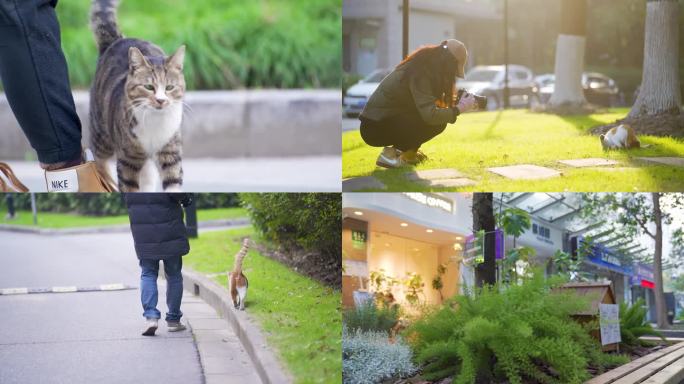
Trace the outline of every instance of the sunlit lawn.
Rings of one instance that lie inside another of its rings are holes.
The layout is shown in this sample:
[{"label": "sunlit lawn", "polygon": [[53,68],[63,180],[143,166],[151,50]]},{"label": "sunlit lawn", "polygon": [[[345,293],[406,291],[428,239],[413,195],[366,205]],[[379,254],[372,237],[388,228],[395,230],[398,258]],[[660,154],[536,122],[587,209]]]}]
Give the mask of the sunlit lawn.
[{"label": "sunlit lawn", "polygon": [[[106,216],[99,217],[93,216],[87,216],[65,213],[38,212],[38,227],[45,228],[67,228],[104,226],[129,224],[128,215]],[[198,210],[198,221],[202,221],[243,217],[247,217],[246,211],[242,208],[218,208],[216,209],[202,209]],[[17,212],[17,217],[13,220],[6,220],[7,209],[4,203],[0,209],[0,223],[15,225],[33,226],[33,217],[31,211],[21,211]]]},{"label": "sunlit lawn", "polygon": [[[246,300],[246,311],[257,319],[265,333],[269,344],[277,349],[280,356],[294,376],[297,383],[341,383],[341,319],[340,310],[341,296],[339,291],[332,290],[309,278],[295,272],[275,261],[251,249],[244,261],[243,270],[249,281],[249,289]],[[184,258],[184,262],[194,270],[206,273],[221,273],[213,278],[222,286],[227,287],[227,278],[225,272],[232,269],[234,256],[240,248],[242,236],[255,236],[252,227],[232,230],[204,233],[197,239],[191,240],[191,253]]]},{"label": "sunlit lawn", "polygon": [[[458,189],[466,191],[636,191],[681,191],[684,187],[684,168],[645,164],[633,157],[664,156],[684,157],[684,141],[668,138],[645,136],[640,137],[643,144],[654,144],[650,148],[626,151],[603,151],[597,136],[588,134],[589,127],[610,123],[627,115],[628,109],[613,109],[602,113],[586,116],[560,116],[516,110],[467,114],[460,117],[456,123],[447,127],[444,133],[422,146],[422,150],[431,158],[428,162],[420,165],[415,169],[455,168],[469,178],[476,181],[476,185]],[[387,170],[376,166],[375,162],[380,149],[368,146],[362,140],[358,131],[343,133],[343,178],[372,175],[384,183],[389,191],[426,191],[432,188],[406,180],[404,176],[411,168]],[[513,181],[487,171],[487,168],[530,163],[562,171],[561,177],[537,181]],[[573,168],[556,162],[563,159],[604,158],[619,161],[620,165],[613,167]]]}]

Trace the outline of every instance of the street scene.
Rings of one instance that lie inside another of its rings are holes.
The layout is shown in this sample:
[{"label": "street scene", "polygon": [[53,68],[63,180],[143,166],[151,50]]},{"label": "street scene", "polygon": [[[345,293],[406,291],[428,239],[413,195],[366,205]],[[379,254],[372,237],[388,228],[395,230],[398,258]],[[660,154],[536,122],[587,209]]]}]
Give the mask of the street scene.
[{"label": "street scene", "polygon": [[[166,293],[177,288],[177,279],[171,270],[174,258],[161,258],[164,270],[155,281],[158,285],[158,322],[149,336],[150,306],[147,296],[150,281],[144,277],[151,244],[142,242],[149,237],[169,239],[163,226],[148,235],[140,228],[138,212],[150,213],[151,205],[140,205],[140,199],[153,199],[158,206],[168,194],[139,194],[125,199],[119,194],[84,194],[56,195],[2,194],[0,274],[0,383],[122,383],[143,381],[177,383],[329,383],[341,381],[340,336],[340,194],[294,194],[191,194],[183,204],[190,253],[182,257],[182,298],[180,302],[181,319],[174,324],[177,298]],[[239,297],[241,304],[234,307],[228,275],[241,274],[249,281],[247,293]],[[273,226],[275,219],[283,226],[306,217],[317,224],[299,228],[295,238]],[[278,205],[287,216],[264,218],[265,211],[275,212]],[[146,224],[155,218],[142,216]]]},{"label": "street scene", "polygon": [[342,239],[343,265],[343,377],[345,383],[498,383],[680,383],[684,370],[681,359],[684,346],[684,273],[682,269],[684,214],[684,195],[663,193],[408,193],[344,193]]},{"label": "street scene", "polygon": [[[684,186],[684,126],[681,77],[684,73],[679,36],[684,28],[684,12],[681,1],[621,0],[619,4],[596,0],[451,0],[380,0],[376,1],[344,0],[342,11],[343,65],[342,175],[344,191],[514,191],[680,191]],[[438,60],[455,60],[457,71]]]},{"label": "street scene", "polygon": [[[341,49],[339,0],[264,1],[247,5],[231,0],[206,0],[187,2],[146,1],[77,0],[66,2],[24,2],[20,10],[0,8],[0,16],[12,29],[13,45],[0,46],[2,89],[0,96],[0,124],[3,128],[0,143],[0,160],[22,184],[15,183],[11,191],[54,192],[163,191],[169,188],[163,179],[181,181],[180,190],[191,192],[340,192],[341,172],[339,121],[341,98],[339,86]],[[145,51],[146,69],[156,60],[169,60],[173,53],[182,51],[179,78],[159,77],[174,84],[136,84],[143,94],[129,93],[135,79],[128,77],[128,47],[132,43]],[[83,181],[88,173],[77,167],[94,163],[105,188],[93,188]],[[79,172],[80,183],[64,190],[45,181],[55,178],[67,181],[64,169]],[[125,64],[116,83],[104,83],[102,72],[113,70],[106,65],[121,58]],[[132,170],[127,187],[119,182],[118,158]],[[149,129],[149,144],[136,139]],[[33,60],[33,54],[51,58],[46,62]],[[110,31],[115,39],[100,35],[102,30]],[[174,161],[158,158],[161,150]],[[124,133],[129,129],[136,131],[134,139]],[[11,178],[3,167],[0,178]],[[36,36],[48,36],[47,41],[31,39]],[[26,31],[13,27],[26,22]],[[127,127],[133,116],[138,126]]]}]

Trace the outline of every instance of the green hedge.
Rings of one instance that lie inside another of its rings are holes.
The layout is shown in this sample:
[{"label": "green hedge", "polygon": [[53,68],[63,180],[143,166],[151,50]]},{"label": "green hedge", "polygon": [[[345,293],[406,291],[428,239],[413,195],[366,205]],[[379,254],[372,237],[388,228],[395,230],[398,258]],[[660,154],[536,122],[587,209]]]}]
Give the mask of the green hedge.
[{"label": "green hedge", "polygon": [[341,287],[341,193],[248,193],[239,195],[251,218],[252,223],[265,239],[281,247],[289,255],[284,261],[298,270],[334,287]]},{"label": "green hedge", "polygon": [[[341,0],[266,0],[246,2],[233,0],[123,0],[120,7],[119,24],[125,36],[147,39],[157,44],[169,53],[183,43],[187,45],[185,73],[189,89],[275,88],[339,87],[341,62]],[[62,46],[67,58],[72,85],[78,88],[89,88],[98,58],[93,36],[88,26],[90,0],[59,1],[57,9],[62,31]]]},{"label": "green hedge", "polygon": [[[91,216],[109,216],[127,214],[127,210],[121,194],[117,193],[105,194],[107,193],[93,194],[88,193],[70,194],[56,194],[38,193],[36,196],[36,207],[39,212],[51,212],[74,213]],[[239,206],[239,199],[237,194],[233,193],[200,193],[194,195],[194,200],[198,209],[202,209],[228,207],[235,207]],[[20,210],[31,210],[30,194],[24,193],[22,194],[15,194],[15,206]]]}]

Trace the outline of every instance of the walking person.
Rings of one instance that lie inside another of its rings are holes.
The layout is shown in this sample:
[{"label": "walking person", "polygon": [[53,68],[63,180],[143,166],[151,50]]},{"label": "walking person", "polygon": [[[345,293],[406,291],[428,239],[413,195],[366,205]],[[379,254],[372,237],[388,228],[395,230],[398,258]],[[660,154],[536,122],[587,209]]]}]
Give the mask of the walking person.
[{"label": "walking person", "polygon": [[157,308],[158,294],[157,281],[159,269],[159,261],[163,260],[164,268],[167,284],[166,300],[168,309],[165,319],[169,333],[187,329],[180,321],[183,314],[180,308],[183,293],[182,264],[182,256],[188,253],[190,249],[184,222],[183,207],[189,206],[192,202],[191,195],[179,193],[128,193],[125,197],[136,252],[141,270],[141,301],[146,321],[143,336],[154,336],[161,314]]},{"label": "walking person", "polygon": [[[69,82],[67,64],[61,48],[60,28],[55,12],[57,0],[0,0],[0,78],[10,106],[18,122],[31,145],[36,151],[41,166],[44,170],[48,192],[110,192],[116,189],[98,173],[94,162],[87,160],[81,145],[81,123],[77,114]],[[11,170],[7,167],[2,171],[13,177]]]}]

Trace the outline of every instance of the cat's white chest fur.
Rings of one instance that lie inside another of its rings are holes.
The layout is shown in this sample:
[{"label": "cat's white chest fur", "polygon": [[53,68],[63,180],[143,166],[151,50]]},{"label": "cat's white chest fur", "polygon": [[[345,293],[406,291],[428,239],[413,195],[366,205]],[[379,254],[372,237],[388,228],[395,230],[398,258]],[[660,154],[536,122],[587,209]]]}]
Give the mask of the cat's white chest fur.
[{"label": "cat's white chest fur", "polygon": [[607,147],[612,148],[617,148],[624,147],[625,143],[627,142],[628,132],[623,126],[618,126],[614,133],[609,131],[605,136],[604,142],[605,142]]},{"label": "cat's white chest fur", "polygon": [[153,156],[163,148],[180,129],[182,118],[182,103],[175,103],[162,110],[157,110],[152,108],[138,109],[134,110],[134,115],[138,124],[133,129],[141,146],[149,156]]}]

